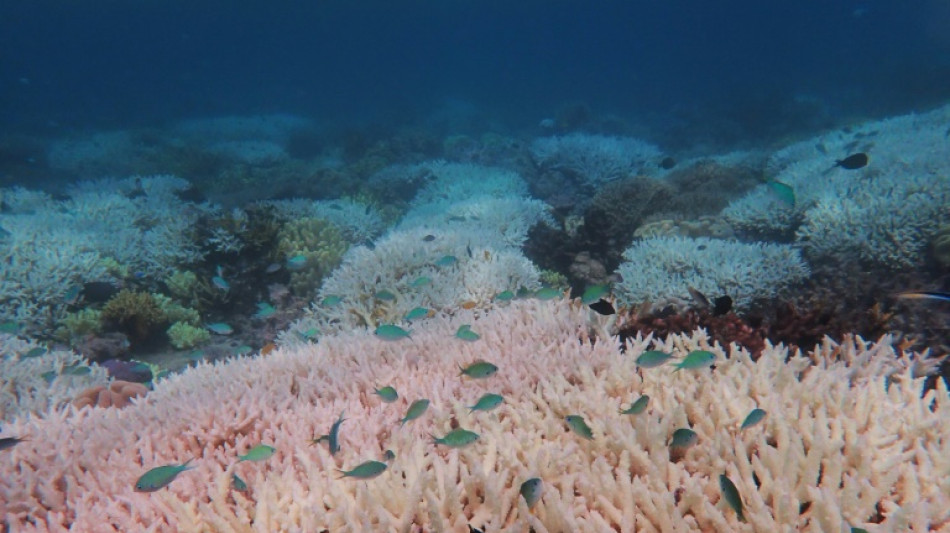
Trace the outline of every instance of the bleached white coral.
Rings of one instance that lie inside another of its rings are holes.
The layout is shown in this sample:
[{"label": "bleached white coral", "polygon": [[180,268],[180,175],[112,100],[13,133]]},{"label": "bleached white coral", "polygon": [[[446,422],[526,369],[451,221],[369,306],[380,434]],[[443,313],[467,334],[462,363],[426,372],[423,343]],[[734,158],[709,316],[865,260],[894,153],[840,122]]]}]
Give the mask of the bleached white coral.
[{"label": "bleached white coral", "polygon": [[[927,113],[906,115],[862,124],[847,130],[837,130],[791,145],[776,152],[767,163],[767,176],[793,187],[796,201],[794,207],[787,205],[764,184],[729,205],[721,214],[735,227],[753,235],[795,234],[804,249],[814,255],[849,261],[859,260],[896,269],[921,263],[922,252],[940,224],[950,219],[946,206],[950,197],[950,153],[946,125],[950,120],[950,105]],[[871,163],[863,169],[849,170],[835,165],[837,160],[857,151],[868,152]]]},{"label": "bleached white coral", "polygon": [[533,156],[543,167],[552,168],[563,167],[583,177],[583,185],[597,187],[607,182],[629,176],[633,174],[646,175],[654,174],[658,168],[657,163],[662,153],[655,145],[635,138],[572,133],[564,136],[542,137],[533,141],[530,147]]},{"label": "bleached white coral", "polygon": [[166,277],[177,267],[201,261],[203,255],[195,235],[195,227],[201,216],[216,213],[216,208],[208,204],[185,204],[176,194],[191,187],[187,181],[173,176],[162,175],[145,177],[137,176],[119,180],[111,179],[81,182],[70,190],[71,197],[63,203],[63,208],[78,220],[78,225],[86,230],[85,241],[102,256],[112,258],[131,270],[158,278]]},{"label": "bleached white coral", "polygon": [[428,228],[433,232],[451,231],[468,227],[497,232],[506,245],[519,246],[523,244],[531,227],[540,222],[553,226],[555,222],[546,203],[529,197],[527,184],[518,174],[506,170],[469,164],[457,164],[438,161],[419,166],[432,169],[433,177],[426,186],[422,188],[411,203],[411,208],[397,225],[397,229]]},{"label": "bleached white coral", "polygon": [[10,234],[0,241],[0,252],[5,261],[0,273],[0,321],[15,321],[31,333],[48,332],[65,313],[67,306],[66,295],[74,287],[86,281],[96,280],[105,276],[106,271],[101,262],[101,257],[91,244],[87,235],[80,229],[75,218],[65,213],[55,214],[47,210],[32,214],[7,214],[0,216],[0,224]]},{"label": "bleached white coral", "polygon": [[57,350],[50,351],[32,341],[21,339],[12,335],[0,333],[0,420],[5,424],[18,417],[59,409],[76,397],[83,390],[108,383],[108,374],[105,369],[89,362],[71,351]]},{"label": "bleached white coral", "polygon": [[706,238],[662,237],[637,241],[623,253],[625,261],[617,269],[623,280],[613,288],[620,302],[631,304],[647,301],[654,302],[678,298],[689,299],[688,287],[692,287],[709,296],[729,295],[737,309],[745,309],[757,299],[772,299],[809,274],[809,268],[802,259],[799,250],[789,245],[765,243],[746,243]]},{"label": "bleached white coral", "polygon": [[806,212],[804,221],[797,233],[797,239],[811,256],[833,258],[843,262],[859,259],[868,264],[873,264],[896,270],[914,267],[922,262],[927,245],[943,221],[950,220],[950,177],[921,177],[917,175],[905,175],[898,178],[880,176],[865,181],[859,186],[825,194]]},{"label": "bleached white coral", "polygon": [[[486,307],[497,293],[522,287],[533,289],[539,286],[539,271],[518,249],[506,245],[496,232],[472,227],[460,227],[434,235],[426,227],[393,231],[378,240],[373,248],[358,245],[346,253],[341,264],[324,282],[308,314],[281,336],[281,341],[293,343],[309,336],[303,333],[316,327],[321,333],[358,327],[372,327],[385,322],[403,322],[405,315],[414,308],[421,306],[437,311],[453,311],[466,302],[479,307]],[[322,301],[329,296],[342,297],[341,303],[330,306],[323,305]],[[382,299],[377,297],[383,290],[393,294],[394,299]],[[440,260],[448,256],[454,260],[440,265]],[[420,278],[427,278],[426,282],[420,284]]]},{"label": "bleached white coral", "polygon": [[418,164],[416,168],[428,170],[433,175],[413,199],[412,203],[414,207],[427,204],[437,203],[442,200],[459,201],[473,195],[487,196],[498,198],[527,196],[529,192],[527,184],[518,174],[510,170],[467,163],[452,163],[441,160],[436,160]]},{"label": "bleached white coral", "polygon": [[[918,355],[897,351],[886,337],[875,344],[851,337],[838,344],[827,341],[806,355],[768,344],[756,361],[743,349],[715,345],[703,331],[656,340],[638,338],[589,341],[587,309],[567,302],[518,301],[489,313],[432,318],[409,339],[388,344],[363,331],[330,335],[313,345],[279,349],[265,356],[203,364],[156,384],[148,399],[122,409],[88,409],[28,418],[4,427],[8,435],[31,435],[31,441],[6,451],[0,464],[0,513],[10,531],[196,531],[467,532],[474,526],[490,532],[848,532],[843,523],[880,532],[918,533],[947,531],[950,505],[950,397],[944,380],[930,381],[911,370]],[[716,368],[675,372],[671,365],[642,369],[632,361],[650,349],[670,352],[679,360],[692,350],[710,350]],[[133,492],[136,479],[152,467],[189,461],[191,467],[158,493]],[[396,453],[383,474],[371,480],[340,479],[337,470],[382,457],[386,449]],[[461,450],[432,445],[427,435],[441,435],[458,426],[478,433],[478,441]],[[484,383],[458,378],[458,367],[481,358],[498,365],[499,371]],[[718,476],[727,475],[740,491],[746,523],[723,499]],[[337,454],[312,442],[337,420],[345,412]],[[472,412],[469,407],[488,389],[504,396],[504,403],[492,412]],[[544,494],[530,510],[518,489],[523,481],[540,478]],[[263,442],[276,448],[267,461],[238,463],[236,456]],[[405,425],[399,422],[410,402],[423,397],[432,402],[424,416]],[[670,449],[671,434],[684,427],[696,432],[695,442],[685,451]],[[593,433],[588,440],[566,429],[566,413],[582,416]],[[472,344],[452,337],[460,324],[471,324],[482,338]],[[396,404],[383,404],[372,390],[390,384],[400,393]],[[646,394],[650,404],[637,416],[617,413]],[[759,425],[743,429],[742,421],[756,407],[768,413]],[[248,492],[233,490],[233,473],[245,480]]]},{"label": "bleached white coral", "polygon": [[257,205],[274,207],[276,216],[285,221],[298,220],[305,218],[318,218],[326,221],[337,227],[348,241],[354,243],[364,243],[370,241],[379,235],[387,227],[379,212],[374,206],[345,198],[316,201],[298,198],[286,200],[269,200],[261,202]]},{"label": "bleached white coral", "polygon": [[0,269],[0,319],[19,321],[33,333],[46,333],[65,313],[67,292],[86,282],[108,279],[103,259],[111,259],[130,270],[163,279],[176,268],[200,260],[202,252],[195,240],[194,229],[199,217],[215,209],[207,205],[184,204],[175,194],[189,185],[186,181],[169,176],[154,176],[78,183],[72,188],[68,199],[56,200],[15,190],[9,196],[12,208],[0,214],[0,225],[7,234],[0,241],[0,252],[5,259],[4,269]]}]

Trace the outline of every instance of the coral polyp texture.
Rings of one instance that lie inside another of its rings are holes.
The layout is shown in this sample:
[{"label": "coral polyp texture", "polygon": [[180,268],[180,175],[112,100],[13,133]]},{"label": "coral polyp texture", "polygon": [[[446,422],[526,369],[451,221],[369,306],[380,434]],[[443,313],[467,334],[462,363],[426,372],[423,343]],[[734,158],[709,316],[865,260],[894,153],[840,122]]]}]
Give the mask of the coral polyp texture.
[{"label": "coral polyp texture", "polygon": [[[364,331],[324,336],[319,344],[279,349],[266,356],[200,366],[156,384],[154,391],[123,409],[83,409],[21,419],[4,427],[5,432],[32,437],[7,451],[0,465],[0,513],[9,531],[355,531],[538,531],[838,531],[850,525],[874,531],[929,531],[950,529],[950,402],[944,382],[927,391],[924,374],[934,367],[917,354],[896,353],[886,337],[876,344],[853,338],[839,345],[828,341],[807,356],[768,345],[756,363],[745,351],[710,345],[702,331],[657,342],[630,339],[623,354],[616,339],[592,339],[587,309],[563,301],[519,301],[476,317],[473,311],[432,319],[409,339],[385,342]],[[646,349],[666,350],[682,359],[691,349],[714,353],[714,368],[674,370],[671,365],[639,370],[633,361]],[[165,489],[136,493],[136,480],[153,467],[191,463]],[[386,450],[395,452],[386,470],[373,479],[341,478],[338,469],[351,470],[367,460],[382,461]],[[460,449],[434,444],[428,435],[444,436],[457,426],[479,434],[478,440]],[[743,501],[744,524],[720,493],[719,475],[729,476]],[[497,365],[498,372],[477,381],[458,372],[480,358]],[[529,509],[518,488],[530,478],[542,480],[541,499]],[[487,391],[505,396],[503,404],[486,413],[468,409]],[[688,427],[698,436],[689,449],[670,450],[672,434]],[[263,442],[276,450],[268,459],[238,462],[237,457]],[[399,426],[410,402],[425,398],[432,403],[422,416]],[[590,440],[568,430],[566,415],[580,415],[592,431]],[[340,452],[310,440],[327,433],[344,412],[336,434]],[[645,394],[651,398],[647,409],[633,416],[617,413]],[[745,417],[756,407],[768,412],[763,423],[741,430]],[[400,393],[395,403],[384,403],[372,391],[389,384]],[[464,323],[482,336],[476,342],[463,342],[452,335]],[[232,473],[247,483],[246,492],[231,488]]]}]

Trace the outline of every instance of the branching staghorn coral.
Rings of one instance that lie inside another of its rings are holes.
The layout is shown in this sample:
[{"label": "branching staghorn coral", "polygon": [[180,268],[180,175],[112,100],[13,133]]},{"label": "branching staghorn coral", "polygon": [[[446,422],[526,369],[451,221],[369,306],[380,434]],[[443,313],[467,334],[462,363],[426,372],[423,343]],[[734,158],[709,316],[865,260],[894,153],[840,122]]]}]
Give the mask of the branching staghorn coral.
[{"label": "branching staghorn coral", "polygon": [[43,413],[59,409],[82,391],[91,387],[108,384],[108,374],[104,368],[90,363],[82,356],[67,350],[55,349],[51,351],[44,346],[12,335],[0,333],[0,421],[4,427],[16,417],[26,417],[32,413]]},{"label": "branching staghorn coral", "polygon": [[[780,199],[770,185],[762,184],[722,210],[722,216],[742,233],[757,238],[796,239],[810,259],[828,259],[841,263],[854,262],[896,270],[920,266],[928,243],[936,234],[940,225],[950,220],[946,207],[950,197],[950,147],[946,135],[950,106],[943,106],[927,113],[903,115],[830,132],[788,146],[774,153],[767,162],[766,177],[790,186],[794,192],[794,206]],[[866,168],[842,169],[836,162],[855,152],[866,152],[870,159]]]},{"label": "branching staghorn coral", "polygon": [[[944,531],[950,528],[950,495],[946,473],[950,467],[950,402],[945,384],[926,392],[923,374],[934,367],[918,355],[897,353],[887,341],[830,343],[805,356],[769,346],[755,364],[745,351],[711,346],[703,333],[671,337],[659,346],[641,338],[629,342],[622,354],[616,340],[588,338],[588,309],[566,302],[517,301],[485,314],[433,318],[410,339],[386,343],[363,331],[326,336],[318,344],[196,368],[158,383],[146,400],[120,410],[86,409],[21,420],[3,429],[10,434],[33,436],[10,451],[0,466],[0,513],[11,530],[138,531],[469,531],[469,525],[489,531],[807,531],[839,531],[848,524],[874,531]],[[671,365],[638,370],[633,361],[646,349],[667,350],[682,358],[688,350],[705,349],[715,353],[715,368],[674,372]],[[158,492],[133,492],[133,484],[148,468],[190,460],[193,467]],[[339,479],[338,469],[349,469],[366,460],[381,460],[386,449],[396,455],[384,473],[370,480]],[[478,441],[460,450],[433,445],[427,435],[443,435],[456,426],[478,432]],[[743,503],[746,523],[723,501],[717,478],[723,473],[735,483]],[[497,373],[480,381],[458,376],[458,368],[481,357],[500,367]],[[344,411],[337,455],[310,440],[326,432]],[[668,446],[674,430],[688,426],[697,433],[697,443],[674,455]],[[530,510],[519,493],[521,483],[537,476],[545,487],[540,501]],[[263,442],[277,449],[266,461],[236,463],[236,456]],[[488,391],[504,395],[504,403],[491,412],[471,412],[469,406]],[[432,403],[425,415],[399,427],[409,402],[425,397]],[[593,430],[589,441],[568,430],[563,417],[580,414]],[[372,391],[385,383],[400,391],[397,403],[384,404]],[[754,407],[768,411],[764,422],[742,431],[739,426]],[[617,413],[645,393],[652,399],[638,416]],[[469,324],[482,338],[466,343],[452,336],[460,324]],[[231,489],[231,474],[238,474],[248,485],[247,493]]]},{"label": "branching staghorn coral", "polygon": [[625,261],[616,269],[624,280],[616,285],[615,291],[620,301],[626,304],[639,304],[646,301],[655,302],[689,298],[691,287],[711,297],[730,295],[737,309],[747,309],[753,302],[774,298],[782,294],[790,287],[806,278],[810,269],[802,259],[799,250],[789,245],[763,242],[751,243],[702,237],[657,237],[635,241],[623,254]]},{"label": "branching staghorn coral", "polygon": [[[380,238],[372,249],[365,246],[355,246],[344,255],[343,262],[325,281],[308,313],[279,338],[282,343],[295,344],[311,336],[303,333],[314,329],[323,333],[357,327],[374,328],[382,323],[402,322],[409,311],[417,307],[425,307],[438,311],[453,312],[464,304],[486,309],[499,292],[525,287],[532,290],[538,287],[539,270],[517,249],[508,245],[494,228],[483,228],[472,225],[462,225],[443,230],[420,227],[404,230],[395,230]],[[327,297],[342,298],[339,303],[330,306],[323,303]],[[395,297],[387,300],[377,297],[385,290]],[[439,261],[451,257],[451,264],[439,265]]]}]

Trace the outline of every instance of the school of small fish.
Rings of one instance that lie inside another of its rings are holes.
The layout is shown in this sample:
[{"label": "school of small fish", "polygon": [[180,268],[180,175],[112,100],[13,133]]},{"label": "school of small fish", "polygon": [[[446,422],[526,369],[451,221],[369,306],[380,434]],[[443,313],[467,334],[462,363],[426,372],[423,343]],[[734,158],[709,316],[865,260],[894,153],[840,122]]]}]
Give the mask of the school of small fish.
[{"label": "school of small fish", "polygon": [[[194,468],[189,458],[185,463],[162,465],[148,470],[137,479],[133,489],[139,492],[153,492],[168,486],[182,473]],[[396,456],[392,450],[386,450],[384,461],[367,460],[348,470],[339,469],[340,479],[349,478],[369,480],[383,474]],[[457,427],[441,437],[432,435],[432,445],[459,449],[477,443],[481,435],[469,429]],[[674,373],[681,370],[700,371],[715,365],[716,355],[706,350],[693,350],[674,365]],[[671,460],[675,460],[699,441],[699,435],[687,426],[674,430],[669,442]],[[721,497],[733,510],[740,521],[745,521],[742,498],[736,485],[724,474],[719,479]],[[486,380],[500,371],[497,366],[485,360],[476,360],[464,367],[459,365],[459,379]],[[520,486],[519,493],[530,511],[542,498],[544,482],[536,477],[525,480]],[[341,413],[328,432],[311,440],[312,446],[326,441],[332,456],[341,451],[340,432],[346,417]],[[641,371],[658,368],[673,360],[673,354],[652,350],[641,353],[634,362]],[[595,440],[595,433],[581,414],[567,414],[563,419],[568,429],[582,439]],[[271,445],[261,443],[237,456],[237,463],[266,461],[278,451]],[[376,337],[386,342],[410,338],[411,332],[395,324],[381,324],[374,331]],[[430,399],[414,399],[399,422],[400,427],[423,416],[430,407]],[[607,285],[595,285],[587,289],[580,298],[582,303],[591,307],[602,306],[609,289]],[[493,410],[504,403],[504,396],[486,392],[468,409],[472,412]],[[626,408],[617,410],[622,415],[639,415],[647,409],[650,399],[649,395],[641,395]],[[767,412],[757,407],[749,413],[738,428],[741,432],[763,422]],[[399,395],[394,386],[375,387],[372,393],[388,404],[398,401]],[[458,327],[455,337],[465,342],[476,342],[481,338],[468,323]],[[560,289],[542,288],[532,295],[543,300],[564,296]],[[922,298],[945,299],[942,293],[910,292],[897,295],[902,298]],[[0,438],[0,451],[13,448],[27,439],[23,437]],[[228,335],[233,330],[226,324],[214,323],[206,325],[213,333]],[[249,490],[246,482],[232,473],[231,489],[243,492]],[[407,321],[429,316],[430,310],[417,307],[406,316]],[[517,295],[511,291],[505,291],[495,296],[497,301],[507,301],[524,295],[523,290]],[[257,318],[264,318],[276,311],[269,304],[260,303]],[[229,288],[220,271],[211,282],[219,289],[227,292]],[[446,267],[456,264],[455,256],[445,256],[434,262],[437,266]],[[398,298],[392,291],[383,290],[374,295],[382,301]],[[323,300],[323,305],[337,305],[343,298],[330,296]],[[301,257],[288,258],[288,268],[300,267]],[[22,357],[34,357],[45,353],[45,349],[35,348]],[[421,277],[412,286],[421,287],[427,285],[431,280]]]}]

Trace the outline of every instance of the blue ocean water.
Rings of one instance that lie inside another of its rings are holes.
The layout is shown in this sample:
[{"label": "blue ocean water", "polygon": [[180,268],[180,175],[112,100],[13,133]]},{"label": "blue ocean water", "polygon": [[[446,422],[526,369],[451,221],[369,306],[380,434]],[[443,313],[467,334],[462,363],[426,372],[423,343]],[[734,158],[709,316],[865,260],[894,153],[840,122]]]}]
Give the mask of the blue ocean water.
[{"label": "blue ocean water", "polygon": [[710,136],[725,144],[779,136],[805,128],[826,126],[855,116],[866,117],[927,107],[950,96],[950,7],[938,0],[908,3],[895,1],[799,2],[604,1],[591,4],[571,1],[387,2],[320,1],[276,6],[272,3],[212,1],[71,2],[10,0],[0,7],[0,130],[9,133],[47,128],[129,127],[194,116],[278,112],[314,116],[346,126],[368,123],[406,124],[440,112],[462,113],[458,127],[476,131],[490,125],[515,129],[532,126],[564,105],[577,103],[640,124],[670,142],[685,145]]},{"label": "blue ocean water", "polygon": [[[705,530],[752,513],[790,529],[941,527],[946,523],[942,484],[929,475],[949,440],[942,398],[950,371],[950,5],[946,0],[866,1],[382,1],[313,0],[300,2],[3,0],[0,11],[0,530],[137,530],[194,518],[215,529],[251,519],[250,528],[359,510],[368,522],[454,529],[559,528],[589,512],[614,531],[682,519]],[[222,377],[247,362],[262,370],[231,385],[216,378],[192,385],[206,405],[169,392],[187,381],[164,381],[170,374]],[[273,465],[306,478],[297,490],[261,490]],[[436,502],[398,504],[399,493],[460,496],[440,523]],[[525,439],[527,452],[469,467],[490,439],[496,457]],[[866,474],[897,463],[885,453],[914,449],[897,477]],[[797,358],[779,372],[788,355],[820,348],[814,373]],[[521,502],[543,509],[573,495],[580,504],[523,516]],[[289,509],[265,505],[267,496],[295,493]],[[374,491],[400,509],[373,513]],[[697,406],[693,379],[717,398]],[[386,423],[376,397],[401,413]],[[221,481],[230,472],[233,496],[222,500]],[[433,445],[473,448],[447,457]],[[431,476],[412,474],[424,454]],[[601,490],[611,476],[628,487]],[[124,412],[76,411],[92,405]],[[578,476],[564,465],[593,467]],[[355,506],[336,499],[353,490]],[[233,522],[213,516],[234,508]],[[167,505],[197,495],[197,504]]]}]

